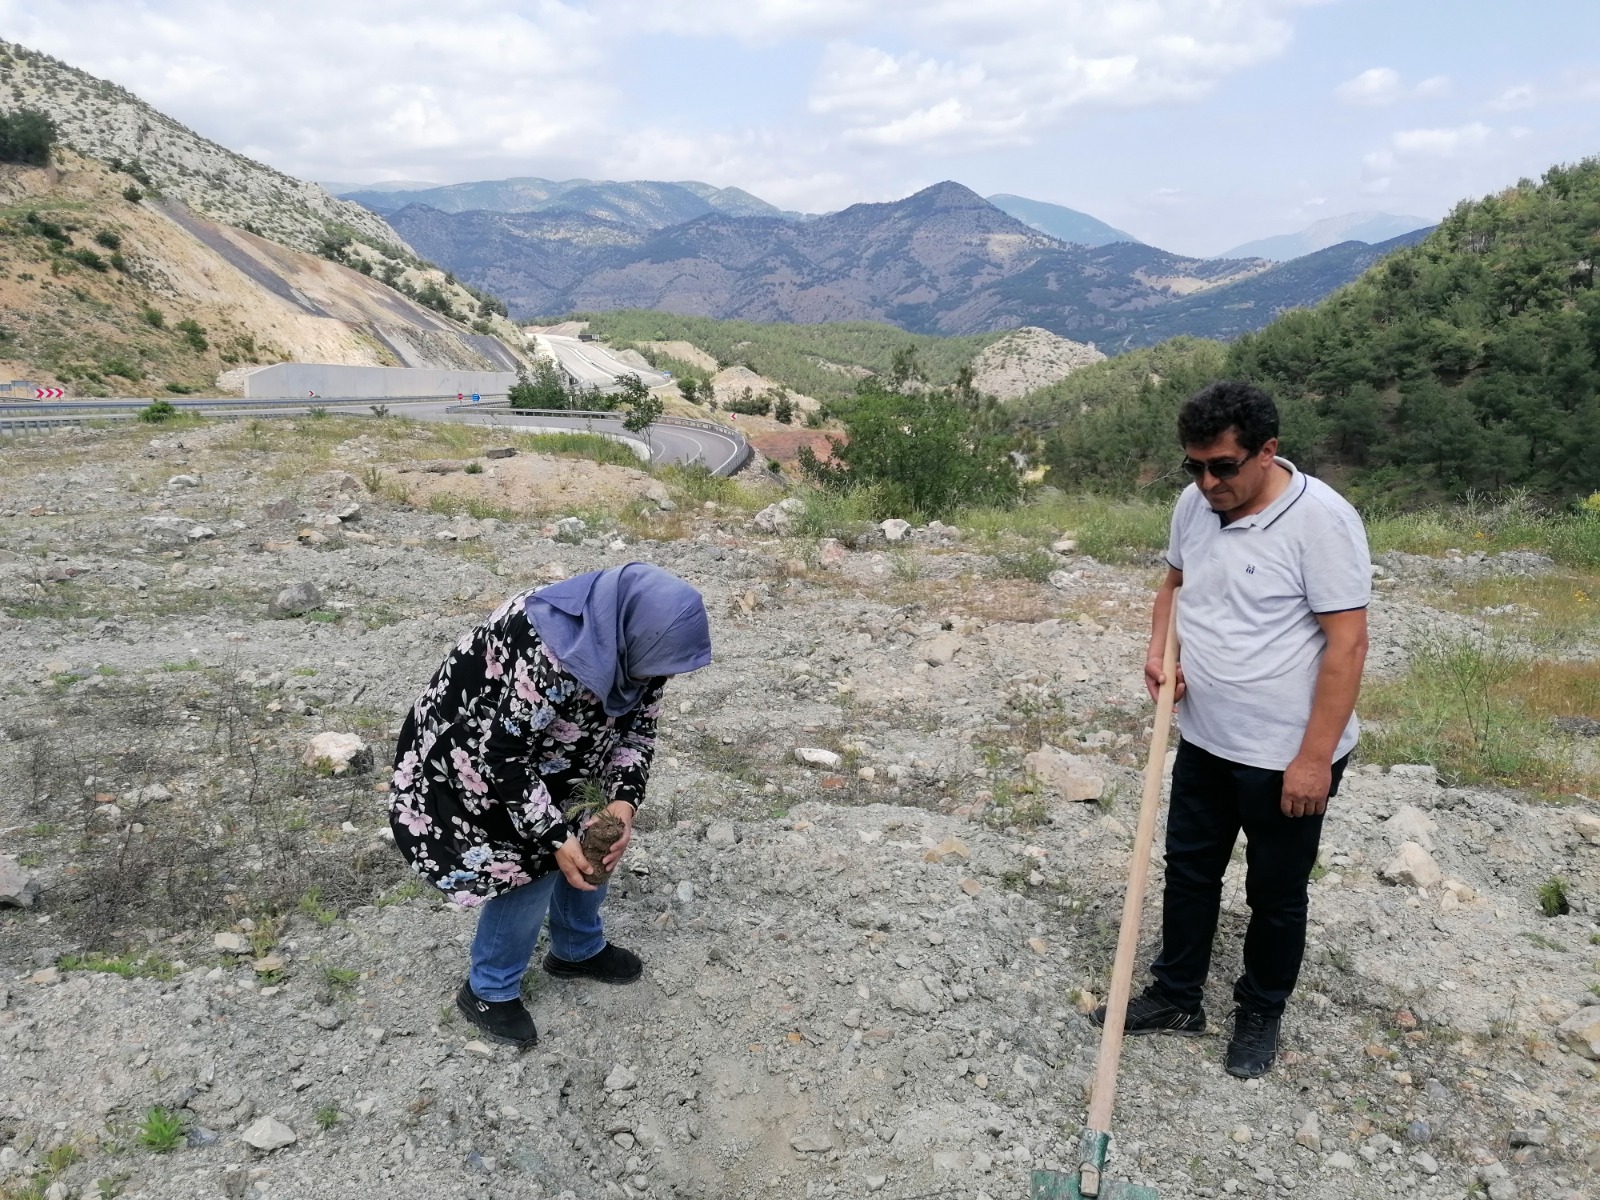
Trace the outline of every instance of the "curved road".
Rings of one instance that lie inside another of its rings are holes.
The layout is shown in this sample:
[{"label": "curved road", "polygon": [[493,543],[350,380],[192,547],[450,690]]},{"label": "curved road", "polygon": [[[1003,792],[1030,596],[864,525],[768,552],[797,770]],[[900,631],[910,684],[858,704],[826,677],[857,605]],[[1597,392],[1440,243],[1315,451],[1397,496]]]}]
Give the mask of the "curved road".
[{"label": "curved road", "polygon": [[[464,406],[454,399],[344,400],[318,397],[313,406],[341,414],[370,416],[373,403],[386,403],[395,414],[421,420],[487,424],[509,429],[590,431],[633,442],[637,437],[624,431],[622,415],[521,414],[505,408]],[[646,433],[652,463],[703,464],[714,474],[730,474],[744,463],[745,444],[740,436],[719,430],[708,422],[698,425],[665,422],[652,425]],[[0,403],[0,434],[10,425],[41,423],[70,423],[90,419],[129,419],[149,400],[84,400]],[[175,408],[231,417],[277,417],[305,415],[313,405],[303,401],[172,398]]]}]

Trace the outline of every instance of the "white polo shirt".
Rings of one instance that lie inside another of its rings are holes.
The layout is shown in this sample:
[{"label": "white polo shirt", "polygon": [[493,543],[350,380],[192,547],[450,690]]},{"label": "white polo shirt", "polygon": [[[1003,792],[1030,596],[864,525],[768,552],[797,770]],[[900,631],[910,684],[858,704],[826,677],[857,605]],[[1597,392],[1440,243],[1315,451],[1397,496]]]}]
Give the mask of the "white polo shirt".
[{"label": "white polo shirt", "polygon": [[[1284,770],[1297,754],[1309,719],[1317,676],[1327,641],[1316,616],[1367,607],[1371,593],[1370,557],[1361,517],[1337,492],[1280,457],[1275,461],[1292,475],[1282,494],[1265,510],[1226,525],[1193,483],[1181,494],[1173,515],[1168,562],[1184,574],[1178,617],[1181,663],[1188,691],[1179,708],[1182,738],[1224,759],[1270,770]],[[1353,714],[1333,754],[1336,760],[1355,746],[1359,725]]]}]

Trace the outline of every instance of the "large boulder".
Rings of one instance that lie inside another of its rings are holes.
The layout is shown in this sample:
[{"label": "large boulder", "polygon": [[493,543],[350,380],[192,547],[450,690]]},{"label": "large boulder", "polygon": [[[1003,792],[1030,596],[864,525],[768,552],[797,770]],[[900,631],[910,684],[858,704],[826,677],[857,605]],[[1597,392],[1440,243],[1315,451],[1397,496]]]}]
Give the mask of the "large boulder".
[{"label": "large boulder", "polygon": [[1407,841],[1415,842],[1427,850],[1432,850],[1431,832],[1436,828],[1435,822],[1427,813],[1413,805],[1407,804],[1402,806],[1383,823],[1384,829]]},{"label": "large boulder", "polygon": [[323,607],[324,601],[319,589],[311,582],[307,581],[294,584],[281,590],[269,605],[269,614],[276,616],[298,616]]},{"label": "large boulder", "polygon": [[1105,783],[1104,776],[1090,769],[1088,764],[1077,756],[1065,753],[1050,747],[1043,747],[1024,757],[1024,768],[1041,786],[1056,791],[1066,800],[1073,803],[1098,801],[1104,795]]},{"label": "large boulder", "polygon": [[753,524],[761,531],[785,536],[793,531],[805,506],[803,501],[795,497],[788,497],[759,511],[753,519]]},{"label": "large boulder", "polygon": [[1600,1061],[1600,1005],[1593,1005],[1580,1010],[1561,1023],[1557,1029],[1557,1035],[1563,1044],[1583,1057],[1595,1061]]},{"label": "large boulder", "polygon": [[244,1142],[257,1150],[268,1152],[279,1149],[294,1143],[298,1140],[298,1136],[291,1128],[269,1115],[261,1117],[242,1133],[241,1137]]},{"label": "large boulder", "polygon": [[373,755],[370,748],[357,734],[325,732],[311,737],[302,759],[303,764],[314,769],[335,775],[364,772],[373,766]]},{"label": "large boulder", "polygon": [[8,856],[0,855],[0,905],[26,908],[31,907],[39,893],[39,887],[31,872],[21,866],[17,860]]},{"label": "large boulder", "polygon": [[1407,841],[1401,845],[1396,855],[1381,871],[1382,877],[1393,884],[1429,889],[1437,887],[1443,880],[1442,871],[1429,853],[1417,842]]}]

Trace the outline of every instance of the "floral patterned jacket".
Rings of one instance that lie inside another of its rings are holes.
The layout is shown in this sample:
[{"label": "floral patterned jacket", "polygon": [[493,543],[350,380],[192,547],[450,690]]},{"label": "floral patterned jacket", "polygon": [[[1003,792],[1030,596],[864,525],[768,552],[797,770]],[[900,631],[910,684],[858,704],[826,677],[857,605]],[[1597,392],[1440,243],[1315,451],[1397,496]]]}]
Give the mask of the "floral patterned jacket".
[{"label": "floral patterned jacket", "polygon": [[526,618],[524,592],[508,600],[480,626],[465,634],[414,704],[400,731],[389,801],[390,821],[398,847],[416,871],[459,904],[475,905],[554,870],[554,851],[579,829],[562,811],[583,780],[597,780],[610,800],[624,800],[638,808],[646,791],[665,679],[655,681],[634,710],[618,718],[607,717],[598,698],[563,669]]}]

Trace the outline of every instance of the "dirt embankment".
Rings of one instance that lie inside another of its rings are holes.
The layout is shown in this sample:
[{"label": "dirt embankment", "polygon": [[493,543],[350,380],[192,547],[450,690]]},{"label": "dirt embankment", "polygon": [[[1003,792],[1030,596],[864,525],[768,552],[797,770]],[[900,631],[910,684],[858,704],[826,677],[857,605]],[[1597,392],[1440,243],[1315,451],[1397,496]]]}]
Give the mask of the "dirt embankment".
[{"label": "dirt embankment", "polygon": [[502,370],[465,328],[356,270],[202,218],[165,201],[125,196],[133,180],[95,160],[60,150],[57,168],[0,167],[0,309],[5,312],[2,374],[65,387],[70,395],[145,395],[213,390],[218,374],[278,361],[384,365],[433,365]]}]

